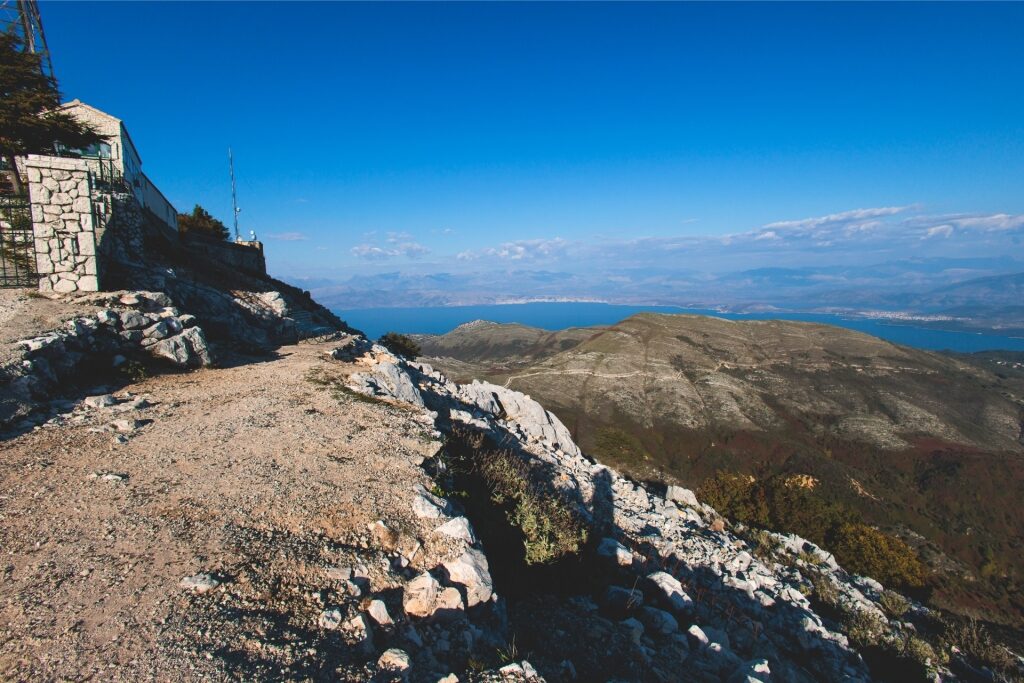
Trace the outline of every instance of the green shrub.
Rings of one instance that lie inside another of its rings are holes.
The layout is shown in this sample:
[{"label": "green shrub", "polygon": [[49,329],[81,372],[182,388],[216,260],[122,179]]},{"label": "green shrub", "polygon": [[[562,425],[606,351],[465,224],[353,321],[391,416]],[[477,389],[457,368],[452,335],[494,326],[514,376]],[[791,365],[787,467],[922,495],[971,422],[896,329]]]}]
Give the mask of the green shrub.
[{"label": "green shrub", "polygon": [[594,455],[605,462],[637,465],[650,458],[640,439],[635,436],[615,427],[604,427],[597,430],[593,449]]},{"label": "green shrub", "polygon": [[778,561],[777,556],[780,549],[780,545],[771,533],[763,529],[758,529],[749,529],[745,534],[746,539],[751,546],[753,555],[762,561],[767,562],[771,562]]},{"label": "green shrub", "polygon": [[378,342],[394,354],[402,356],[409,360],[414,360],[421,354],[421,347],[413,340],[408,336],[394,332],[388,332],[379,338]]},{"label": "green shrub", "polygon": [[509,451],[489,451],[478,462],[478,470],[491,492],[492,500],[505,510],[509,521],[522,532],[526,564],[546,564],[580,551],[587,541],[587,532],[568,503],[556,494],[542,491],[532,480],[528,465]]},{"label": "green shrub", "polygon": [[481,433],[467,429],[457,429],[450,437],[441,456],[448,483],[444,488],[460,491],[469,516],[481,537],[490,540],[495,553],[508,553],[504,563],[512,567],[522,561],[523,566],[551,565],[578,555],[587,543],[589,530],[572,501],[553,485],[550,476],[535,470],[524,460],[509,450],[497,447],[493,441]]},{"label": "green shrub", "polygon": [[832,535],[830,546],[840,563],[849,570],[859,574],[869,576],[885,584],[909,587],[921,587],[924,582],[924,569],[915,552],[901,540],[861,523],[847,523],[840,526]]},{"label": "green shrub", "polygon": [[[884,583],[900,587],[920,587],[924,580],[924,569],[915,552],[902,541],[862,523],[858,515],[843,505],[827,500],[810,488],[791,485],[791,476],[778,475],[757,479],[748,475],[719,471],[698,489],[698,497],[726,516],[745,523],[783,533],[795,533],[833,552],[838,562],[850,571],[872,577]],[[801,557],[812,565],[818,563],[810,557]]]},{"label": "green shrub", "polygon": [[903,642],[903,654],[922,666],[927,667],[933,666],[939,662],[939,657],[932,645],[920,637],[913,635],[908,635]]},{"label": "green shrub", "polygon": [[852,644],[859,649],[880,645],[888,632],[888,625],[875,613],[857,609],[846,612],[843,621],[843,625]]},{"label": "green shrub", "polygon": [[900,619],[910,610],[910,604],[908,600],[898,593],[888,590],[883,592],[879,601],[879,605],[889,618]]},{"label": "green shrub", "polygon": [[136,360],[128,360],[116,368],[118,374],[125,380],[132,383],[144,380],[151,376],[150,372],[146,365]]},{"label": "green shrub", "polygon": [[955,647],[976,662],[995,671],[1005,674],[1019,673],[1015,657],[1008,649],[994,639],[989,631],[974,618],[963,620],[945,621],[941,640],[947,648]]}]

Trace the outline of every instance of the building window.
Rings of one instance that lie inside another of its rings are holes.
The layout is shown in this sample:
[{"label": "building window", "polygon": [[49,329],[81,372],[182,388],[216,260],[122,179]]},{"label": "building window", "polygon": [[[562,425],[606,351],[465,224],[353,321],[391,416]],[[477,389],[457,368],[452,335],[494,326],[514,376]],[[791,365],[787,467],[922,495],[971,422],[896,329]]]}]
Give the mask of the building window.
[{"label": "building window", "polygon": [[59,143],[55,145],[57,155],[62,157],[111,159],[111,145],[106,142],[98,142],[83,148],[70,148]]}]

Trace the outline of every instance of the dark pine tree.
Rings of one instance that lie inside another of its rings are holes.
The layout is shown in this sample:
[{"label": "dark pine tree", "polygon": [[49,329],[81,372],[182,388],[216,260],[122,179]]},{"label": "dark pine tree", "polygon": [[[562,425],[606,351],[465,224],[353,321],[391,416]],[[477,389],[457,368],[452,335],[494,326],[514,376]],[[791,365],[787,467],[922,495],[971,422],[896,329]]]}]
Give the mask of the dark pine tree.
[{"label": "dark pine tree", "polygon": [[58,108],[61,98],[56,80],[42,73],[39,55],[23,51],[21,39],[13,33],[0,33],[0,155],[8,166],[15,191],[20,194],[24,192],[24,185],[16,170],[15,157],[30,154],[51,154],[57,143],[72,148],[83,148],[105,139],[90,126]]},{"label": "dark pine tree", "polygon": [[178,226],[181,233],[191,232],[219,239],[229,239],[230,232],[223,222],[215,218],[197,203],[191,213],[178,214]]}]

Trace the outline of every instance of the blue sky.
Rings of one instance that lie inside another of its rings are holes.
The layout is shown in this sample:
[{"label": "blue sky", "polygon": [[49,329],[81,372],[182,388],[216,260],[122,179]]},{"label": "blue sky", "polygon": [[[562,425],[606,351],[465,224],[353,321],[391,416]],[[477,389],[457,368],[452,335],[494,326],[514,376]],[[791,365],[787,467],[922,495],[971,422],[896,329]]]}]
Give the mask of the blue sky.
[{"label": "blue sky", "polygon": [[918,254],[926,256],[1000,256],[1020,251],[1024,217],[1024,4],[559,4],[101,3],[42,2],[43,19],[63,92],[125,119],[143,157],[145,170],[181,211],[198,202],[226,220],[231,213],[225,148],[234,147],[243,226],[266,240],[269,266],[276,275],[338,278],[381,272],[424,273],[525,267],[595,271],[622,265],[720,270],[779,265],[870,262]]}]

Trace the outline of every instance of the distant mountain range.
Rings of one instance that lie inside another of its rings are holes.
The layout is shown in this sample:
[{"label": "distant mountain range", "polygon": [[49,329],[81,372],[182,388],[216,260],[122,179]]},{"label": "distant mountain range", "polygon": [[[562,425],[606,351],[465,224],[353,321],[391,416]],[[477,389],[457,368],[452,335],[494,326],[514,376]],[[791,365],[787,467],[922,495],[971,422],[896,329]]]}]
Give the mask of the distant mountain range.
[{"label": "distant mountain range", "polygon": [[292,280],[295,284],[309,288],[317,299],[338,310],[394,306],[415,307],[470,305],[549,300],[592,300],[624,304],[655,304],[699,308],[724,308],[738,312],[757,310],[876,312],[940,315],[957,319],[935,324],[961,329],[993,329],[1024,332],[1024,264],[1010,257],[983,259],[908,259],[866,266],[786,268],[764,268],[717,274],[665,269],[628,269],[611,272],[583,272],[519,269],[483,272],[412,274],[398,272],[363,276],[343,282]]},{"label": "distant mountain range", "polygon": [[[935,570],[940,599],[952,605],[1003,610],[1006,620],[1024,620],[1024,597],[999,597],[1014,583],[1024,545],[1024,510],[1017,500],[1024,483],[1024,357],[992,354],[976,357],[943,355],[902,347],[854,331],[823,325],[780,321],[738,322],[700,316],[639,314],[612,326],[550,332],[524,326],[474,322],[438,337],[418,337],[425,359],[460,381],[483,379],[530,394],[560,417],[586,452],[639,478],[682,483],[693,488],[720,470],[754,474],[766,471],[810,475],[823,492],[862,511],[871,520],[916,544]],[[996,290],[1007,277],[951,286],[939,306],[959,295]]]}]

